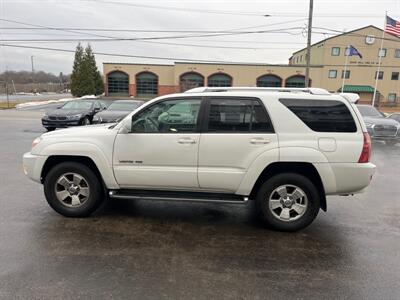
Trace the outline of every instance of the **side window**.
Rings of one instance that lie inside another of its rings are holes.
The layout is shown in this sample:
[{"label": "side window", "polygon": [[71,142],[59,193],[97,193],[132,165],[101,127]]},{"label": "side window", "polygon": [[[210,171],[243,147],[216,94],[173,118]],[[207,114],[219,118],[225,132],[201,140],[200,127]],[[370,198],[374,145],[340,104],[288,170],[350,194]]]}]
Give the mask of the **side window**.
[{"label": "side window", "polygon": [[345,104],[339,101],[323,100],[293,99],[280,99],[280,102],[284,105],[308,126],[311,130],[318,132],[356,132],[357,128],[353,118],[350,112]]},{"label": "side window", "polygon": [[101,106],[99,102],[97,101],[95,101],[94,106],[95,111],[96,110],[100,110],[101,108]]},{"label": "side window", "polygon": [[166,100],[150,106],[132,117],[132,128],[131,132],[140,133],[185,133],[196,132],[197,121],[200,108],[201,98],[182,98],[180,99]]},{"label": "side window", "polygon": [[208,132],[219,133],[242,133],[259,132],[270,133],[274,132],[270,119],[265,109],[259,100],[254,99],[230,98],[212,98],[209,102],[209,109],[207,129]]}]

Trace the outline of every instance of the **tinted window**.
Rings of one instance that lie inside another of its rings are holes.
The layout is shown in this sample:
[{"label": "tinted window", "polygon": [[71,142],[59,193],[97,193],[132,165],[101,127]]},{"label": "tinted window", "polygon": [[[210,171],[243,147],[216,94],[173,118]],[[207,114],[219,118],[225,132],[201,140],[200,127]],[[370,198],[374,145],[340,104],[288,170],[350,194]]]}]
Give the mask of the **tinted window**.
[{"label": "tinted window", "polygon": [[97,109],[101,109],[102,107],[100,103],[96,101],[94,105],[94,108]]},{"label": "tinted window", "polygon": [[88,110],[92,109],[93,102],[89,101],[79,101],[73,100],[68,102],[61,107],[61,109],[76,110]]},{"label": "tinted window", "polygon": [[360,112],[363,117],[383,117],[384,115],[375,108],[376,107],[370,106],[366,106],[368,105],[363,106],[359,105],[361,106],[357,106]]},{"label": "tinted window", "polygon": [[318,132],[356,132],[357,129],[352,116],[346,105],[339,101],[321,100],[288,99],[280,99],[280,102],[286,106],[290,110],[299,118],[311,129]]},{"label": "tinted window", "polygon": [[218,99],[210,99],[208,122],[208,132],[230,132],[234,133],[241,132],[266,132],[271,133],[273,130],[269,117],[265,109],[259,101],[254,99],[242,99],[220,98]]},{"label": "tinted window", "polygon": [[182,133],[195,132],[196,130],[197,120],[201,99],[176,99],[172,100],[167,100],[154,104],[132,117],[132,132],[141,133]]}]

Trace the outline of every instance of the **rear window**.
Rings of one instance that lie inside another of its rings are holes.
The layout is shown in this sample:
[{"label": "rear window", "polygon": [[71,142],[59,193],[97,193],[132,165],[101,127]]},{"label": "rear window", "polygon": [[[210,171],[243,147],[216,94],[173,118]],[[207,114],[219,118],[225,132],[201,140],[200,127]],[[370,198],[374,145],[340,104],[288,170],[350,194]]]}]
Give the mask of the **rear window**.
[{"label": "rear window", "polygon": [[339,101],[323,100],[292,99],[291,99],[280,99],[280,102],[290,110],[312,130],[318,132],[356,132],[357,128],[353,118],[350,112],[345,104]]}]

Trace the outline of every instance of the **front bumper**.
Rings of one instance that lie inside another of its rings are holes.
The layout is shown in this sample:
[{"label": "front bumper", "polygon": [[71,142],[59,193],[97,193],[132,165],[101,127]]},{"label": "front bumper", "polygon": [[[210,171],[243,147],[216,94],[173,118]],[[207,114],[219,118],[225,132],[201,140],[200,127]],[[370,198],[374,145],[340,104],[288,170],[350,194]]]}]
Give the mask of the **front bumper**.
[{"label": "front bumper", "polygon": [[47,156],[44,156],[34,155],[29,152],[23,155],[23,168],[25,175],[35,182],[41,183],[41,177],[42,169],[47,159]]},{"label": "front bumper", "polygon": [[80,125],[80,120],[54,120],[42,119],[42,125],[45,127],[64,128],[72,126],[76,126]]},{"label": "front bumper", "polygon": [[400,142],[400,129],[396,129],[398,130],[396,132],[388,133],[382,132],[378,132],[373,128],[375,127],[368,127],[367,129],[368,133],[372,139],[377,140],[399,140]]}]

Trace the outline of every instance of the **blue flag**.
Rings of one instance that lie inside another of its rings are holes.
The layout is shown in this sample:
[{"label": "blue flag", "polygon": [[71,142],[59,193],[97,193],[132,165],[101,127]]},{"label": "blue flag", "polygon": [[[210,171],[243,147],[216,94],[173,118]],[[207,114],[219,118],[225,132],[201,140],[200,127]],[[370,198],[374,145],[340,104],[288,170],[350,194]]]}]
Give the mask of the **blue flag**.
[{"label": "blue flag", "polygon": [[350,46],[346,48],[345,54],[348,56],[359,56],[362,60],[362,56],[361,54],[354,46],[350,45],[348,45]]}]

